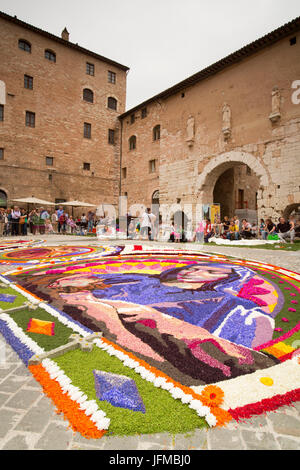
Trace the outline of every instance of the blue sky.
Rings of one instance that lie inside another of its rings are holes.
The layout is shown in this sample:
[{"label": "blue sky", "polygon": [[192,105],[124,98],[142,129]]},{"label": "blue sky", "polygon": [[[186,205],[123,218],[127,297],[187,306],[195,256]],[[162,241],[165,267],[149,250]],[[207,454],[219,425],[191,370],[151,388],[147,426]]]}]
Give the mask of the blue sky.
[{"label": "blue sky", "polygon": [[0,0],[0,10],[58,36],[66,25],[70,35],[70,41],[130,67],[127,82],[127,110],[193,74],[300,15],[300,0],[87,0],[83,1],[75,0],[25,0]]}]

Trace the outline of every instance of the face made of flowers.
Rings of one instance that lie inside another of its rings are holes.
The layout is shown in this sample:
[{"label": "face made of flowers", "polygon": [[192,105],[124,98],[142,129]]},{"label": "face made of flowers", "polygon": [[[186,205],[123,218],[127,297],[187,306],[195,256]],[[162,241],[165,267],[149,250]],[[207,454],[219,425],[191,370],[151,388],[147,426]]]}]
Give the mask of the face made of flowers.
[{"label": "face made of flowers", "polygon": [[225,267],[211,266],[198,264],[194,266],[182,269],[178,271],[175,279],[167,280],[162,282],[166,285],[170,285],[182,288],[191,290],[198,289],[210,283],[215,283],[223,280],[228,279],[232,271],[231,267]]}]

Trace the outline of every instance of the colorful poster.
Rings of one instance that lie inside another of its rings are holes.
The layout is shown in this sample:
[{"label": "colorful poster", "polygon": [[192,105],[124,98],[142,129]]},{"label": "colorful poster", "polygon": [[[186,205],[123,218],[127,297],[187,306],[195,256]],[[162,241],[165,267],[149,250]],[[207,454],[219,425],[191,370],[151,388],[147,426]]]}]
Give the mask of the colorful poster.
[{"label": "colorful poster", "polygon": [[215,223],[218,221],[216,220],[220,218],[220,204],[212,204],[210,207],[211,222],[214,223]]}]

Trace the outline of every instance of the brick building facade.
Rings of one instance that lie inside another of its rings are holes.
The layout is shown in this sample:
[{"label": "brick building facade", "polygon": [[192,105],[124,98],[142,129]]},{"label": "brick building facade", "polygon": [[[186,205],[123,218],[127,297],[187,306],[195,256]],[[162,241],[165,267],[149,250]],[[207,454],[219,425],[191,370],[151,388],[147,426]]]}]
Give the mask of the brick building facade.
[{"label": "brick building facade", "polygon": [[50,201],[79,200],[97,204],[106,203],[117,205],[119,188],[120,123],[118,119],[119,114],[125,111],[127,67],[85,49],[69,41],[68,30],[64,30],[61,37],[55,36],[1,12],[0,17],[0,162],[0,188],[2,199],[7,197],[7,203],[11,205],[12,199],[33,196]]},{"label": "brick building facade", "polygon": [[300,206],[300,17],[179,83],[125,112],[127,67],[71,43],[66,29],[59,38],[1,12],[0,45],[0,193],[11,203],[12,198],[34,196],[53,201],[79,199],[98,204],[108,203],[117,206],[119,194],[128,195],[128,207],[136,203],[136,208],[159,201],[160,205],[168,207],[166,222],[172,217],[172,212],[187,205],[195,221],[195,209],[204,204],[221,203],[223,215],[233,216],[237,209],[258,209],[258,217],[286,215]]},{"label": "brick building facade", "polygon": [[[122,126],[122,194],[128,194],[128,205],[140,203],[150,206],[153,193],[159,191],[159,203],[177,210],[176,203],[190,207],[194,217],[197,205],[227,201],[227,215],[232,216],[241,205],[245,208],[258,209],[258,217],[277,217],[282,213],[287,214],[300,206],[300,17],[194,75],[120,115]],[[172,215],[168,210],[165,222],[169,221]]]}]

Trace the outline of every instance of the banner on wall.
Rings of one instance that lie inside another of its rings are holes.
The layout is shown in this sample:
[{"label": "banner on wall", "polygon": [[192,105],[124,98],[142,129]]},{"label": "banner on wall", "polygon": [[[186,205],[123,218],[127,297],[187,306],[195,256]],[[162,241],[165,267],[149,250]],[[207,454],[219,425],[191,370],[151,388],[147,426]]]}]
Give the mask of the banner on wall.
[{"label": "banner on wall", "polygon": [[217,220],[220,219],[221,215],[220,210],[220,204],[212,204],[210,209],[211,215],[210,220],[211,218],[211,223],[217,223]]},{"label": "banner on wall", "polygon": [[215,223],[220,216],[220,204],[204,204],[203,207],[203,220],[210,219],[211,221],[211,223]]}]

